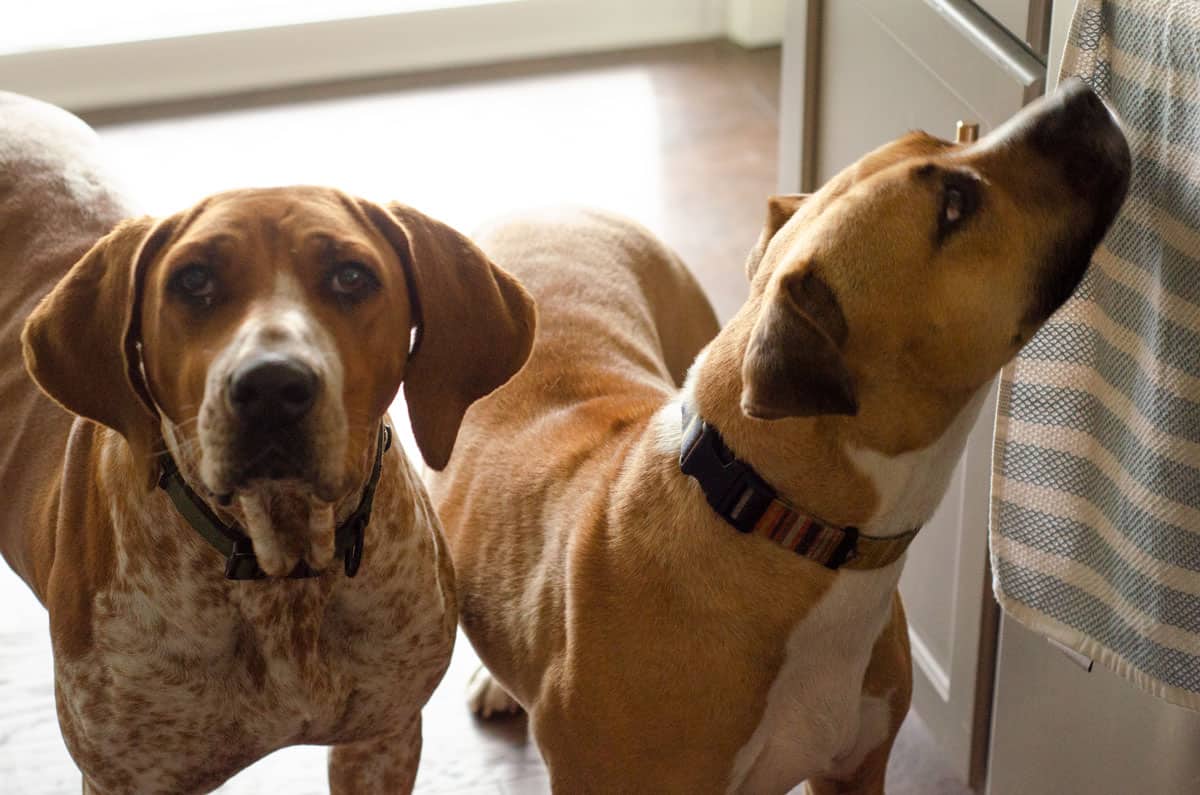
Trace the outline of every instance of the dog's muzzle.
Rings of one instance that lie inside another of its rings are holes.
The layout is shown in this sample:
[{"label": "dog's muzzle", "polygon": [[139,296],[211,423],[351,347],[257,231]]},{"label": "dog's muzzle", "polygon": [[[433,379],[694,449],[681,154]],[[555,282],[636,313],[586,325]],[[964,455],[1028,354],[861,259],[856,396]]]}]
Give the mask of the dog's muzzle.
[{"label": "dog's muzzle", "polygon": [[1031,146],[1045,156],[1059,164],[1067,187],[1095,207],[1096,212],[1106,224],[1116,212],[1124,197],[1131,174],[1131,157],[1127,141],[1115,116],[1099,97],[1082,81],[1072,79],[1034,108],[1028,133]]}]

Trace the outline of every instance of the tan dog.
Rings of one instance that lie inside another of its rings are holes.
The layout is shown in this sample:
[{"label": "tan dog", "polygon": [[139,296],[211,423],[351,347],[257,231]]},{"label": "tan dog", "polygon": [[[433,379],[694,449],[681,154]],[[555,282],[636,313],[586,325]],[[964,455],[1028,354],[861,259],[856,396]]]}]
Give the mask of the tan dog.
[{"label": "tan dog", "polygon": [[[604,215],[582,213],[510,223],[483,238],[484,251],[517,274],[539,302],[539,335],[528,365],[510,383],[468,411],[451,464],[431,486],[456,560],[462,624],[494,679],[481,672],[471,699],[482,714],[523,706],[558,793],[783,793],[806,779],[815,793],[882,793],[887,756],[909,703],[911,674],[905,622],[896,590],[907,540],[934,509],[991,379],[1075,287],[1124,194],[1131,166],[1124,139],[1104,106],[1077,84],[973,146],[960,147],[917,133],[873,152],[808,199],[773,199],[768,226],[747,265],[751,298],[719,334],[709,304],[676,259],[644,231]],[[731,472],[741,478],[721,494],[718,481]]]},{"label": "tan dog", "polygon": [[[408,792],[412,786],[420,750],[420,710],[449,664],[456,618],[452,570],[437,519],[411,466],[396,445],[387,450],[386,411],[403,380],[417,442],[430,465],[444,465],[466,406],[510,377],[526,361],[535,317],[527,294],[458,233],[401,205],[383,207],[320,188],[246,190],[218,195],[170,218],[118,221],[129,213],[96,162],[94,136],[81,122],[52,107],[7,94],[0,99],[0,268],[5,278],[0,395],[4,404],[3,492],[6,496],[0,550],[49,610],[60,726],[89,793],[177,793],[207,791],[278,747],[301,743],[333,745],[329,770],[333,792]],[[197,529],[205,522],[247,529],[228,561]],[[39,392],[22,367],[18,335],[26,318],[23,352],[34,380],[75,418]]]}]

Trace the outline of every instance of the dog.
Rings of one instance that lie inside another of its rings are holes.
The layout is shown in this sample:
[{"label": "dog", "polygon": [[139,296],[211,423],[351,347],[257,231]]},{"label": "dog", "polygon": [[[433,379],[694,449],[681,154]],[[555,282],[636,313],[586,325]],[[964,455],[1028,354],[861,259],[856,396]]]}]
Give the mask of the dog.
[{"label": "dog", "polygon": [[244,189],[214,196],[167,218],[134,217],[99,161],[94,132],[64,111],[15,95],[0,96],[0,270],[5,278],[0,378],[5,420],[1,476],[6,496],[0,551],[49,611],[59,725],[89,794],[207,792],[267,753],[297,743],[330,745],[329,779],[333,793],[411,792],[421,745],[420,711],[448,665],[457,629],[453,570],[437,518],[414,468],[391,440],[390,404],[403,384],[415,440],[429,465],[444,466],[465,407],[519,370],[531,348],[536,314],[528,294],[459,233],[401,204],[382,206],[322,187]]},{"label": "dog", "polygon": [[750,297],[724,329],[680,261],[641,228],[600,212],[566,211],[511,220],[475,238],[492,259],[515,274],[539,303],[539,332],[529,363],[512,381],[468,410],[450,466],[427,480],[446,530],[458,577],[461,623],[485,666],[471,683],[470,704],[481,715],[525,709],[556,793],[783,793],[806,780],[812,793],[882,793],[889,750],[910,702],[911,659],[897,586],[906,545],[938,504],[965,437],[997,372],[1074,289],[1126,193],[1131,159],[1119,126],[1090,89],[1076,83],[1025,110],[986,139],[963,147],[916,132],[870,153],[809,197],[781,196],[769,201],[768,221],[746,265]]}]

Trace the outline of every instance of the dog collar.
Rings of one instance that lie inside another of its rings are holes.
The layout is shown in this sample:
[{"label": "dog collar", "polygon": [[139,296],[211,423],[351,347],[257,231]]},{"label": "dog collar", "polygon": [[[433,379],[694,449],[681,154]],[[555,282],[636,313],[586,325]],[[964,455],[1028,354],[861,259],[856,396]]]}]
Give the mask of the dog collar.
[{"label": "dog collar", "polygon": [[893,537],[879,537],[862,534],[856,527],[839,527],[822,523],[792,507],[749,465],[737,459],[716,430],[684,405],[682,442],[679,462],[681,471],[697,481],[714,511],[741,533],[758,535],[830,569],[870,569],[884,567],[900,558],[918,532],[919,527]]},{"label": "dog collar", "polygon": [[[158,485],[166,491],[177,510],[199,535],[226,557],[225,578],[231,580],[258,580],[267,576],[258,563],[251,540],[238,524],[226,524],[217,517],[201,497],[188,486],[169,452],[164,454]],[[353,513],[335,529],[335,556],[343,559],[345,574],[354,578],[360,566],[363,552],[365,528],[369,522],[375,493],[382,471],[383,454],[391,446],[391,429],[385,424],[381,424],[373,467],[359,503]],[[286,578],[291,579],[318,577],[322,572],[313,569],[302,558]]]}]

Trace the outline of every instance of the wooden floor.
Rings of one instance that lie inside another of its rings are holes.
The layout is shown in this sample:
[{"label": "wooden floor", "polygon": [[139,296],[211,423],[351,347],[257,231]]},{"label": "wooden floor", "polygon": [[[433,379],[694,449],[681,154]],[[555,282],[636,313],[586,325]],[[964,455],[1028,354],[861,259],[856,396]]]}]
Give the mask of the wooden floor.
[{"label": "wooden floor", "polygon": [[[595,205],[627,213],[660,234],[695,270],[722,318],[730,316],[747,295],[742,260],[756,238],[776,176],[779,50],[750,52],[716,42],[617,54],[409,77],[91,115],[129,187],[147,212],[168,214],[207,194],[237,186],[304,183],[331,184],[371,198],[401,200],[468,232],[486,219],[524,207],[569,202]],[[79,777],[62,745],[55,721],[45,614],[16,578],[0,568],[0,793],[30,795],[79,792]],[[417,792],[463,795],[512,795],[549,792],[543,766],[519,718],[491,725],[474,722],[463,707],[463,685],[477,662],[462,637],[449,673],[425,711],[425,744]],[[279,751],[223,786],[222,793],[325,793],[324,749],[304,747]],[[965,792],[938,765],[927,733],[912,719],[902,732],[889,776],[889,793],[905,795]]]}]

